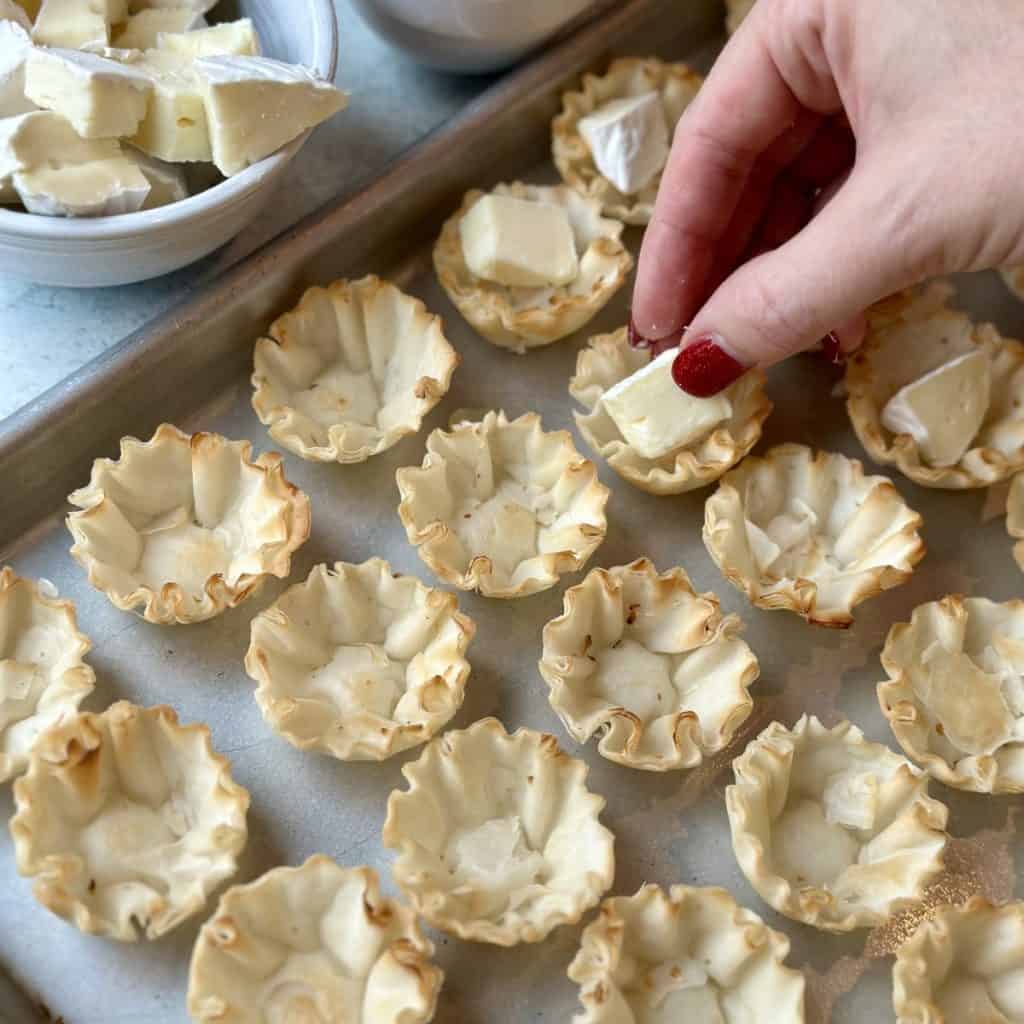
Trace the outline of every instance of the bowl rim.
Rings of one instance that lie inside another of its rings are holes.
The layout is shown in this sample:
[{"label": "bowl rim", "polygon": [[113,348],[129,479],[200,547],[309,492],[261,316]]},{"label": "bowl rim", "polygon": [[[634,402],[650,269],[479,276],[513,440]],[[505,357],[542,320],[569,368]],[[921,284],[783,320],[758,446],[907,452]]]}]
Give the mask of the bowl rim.
[{"label": "bowl rim", "polygon": [[[269,156],[206,190],[165,206],[146,211],[92,218],[51,217],[0,208],[0,234],[9,240],[14,239],[84,243],[154,234],[169,230],[178,231],[184,225],[204,219],[215,209],[233,207],[261,188],[268,178],[275,178],[293,158],[309,136],[312,130],[305,132]],[[313,37],[310,59],[304,65],[326,80],[333,81],[338,59],[338,30],[337,17],[332,0],[308,0],[308,11]]]}]

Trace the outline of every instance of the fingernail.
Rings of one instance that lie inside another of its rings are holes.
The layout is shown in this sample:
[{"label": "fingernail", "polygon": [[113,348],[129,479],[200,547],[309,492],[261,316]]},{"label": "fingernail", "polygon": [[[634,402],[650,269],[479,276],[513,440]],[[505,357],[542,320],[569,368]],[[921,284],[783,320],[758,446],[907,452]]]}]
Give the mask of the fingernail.
[{"label": "fingernail", "polygon": [[830,363],[837,366],[844,365],[846,361],[846,355],[842,347],[840,340],[835,332],[829,332],[820,342],[822,356]]},{"label": "fingernail", "polygon": [[746,372],[746,368],[725,350],[712,335],[704,335],[682,349],[673,364],[672,372],[675,383],[685,392],[695,397],[710,398],[725,389]]},{"label": "fingernail", "polygon": [[631,315],[628,324],[628,342],[631,347],[637,349],[646,349],[651,347],[652,341],[639,332]]}]

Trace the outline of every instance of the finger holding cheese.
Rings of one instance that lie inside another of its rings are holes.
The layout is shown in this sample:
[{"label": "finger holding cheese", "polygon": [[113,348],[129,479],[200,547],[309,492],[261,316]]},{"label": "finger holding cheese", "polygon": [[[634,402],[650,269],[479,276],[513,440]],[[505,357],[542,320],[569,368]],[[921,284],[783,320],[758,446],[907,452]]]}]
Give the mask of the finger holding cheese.
[{"label": "finger holding cheese", "polygon": [[601,399],[605,409],[629,444],[646,458],[655,459],[684,446],[705,435],[732,415],[731,401],[723,394],[707,399],[695,398],[685,393],[675,384],[672,374],[672,365],[679,350],[673,349],[663,354],[607,391]]},{"label": "finger holding cheese", "polygon": [[161,33],[184,33],[203,25],[202,15],[187,7],[163,8],[146,9],[130,16],[125,24],[113,37],[113,45],[118,48],[144,50],[156,48]]},{"label": "finger holding cheese", "polygon": [[956,464],[970,447],[983,423],[990,404],[991,370],[988,355],[980,350],[957,357],[902,388],[893,396],[882,410],[881,423],[894,434],[909,434],[917,443],[924,457],[934,466],[950,466]]},{"label": "finger holding cheese", "polygon": [[44,0],[33,25],[33,40],[40,45],[77,49],[89,44],[106,45],[110,39],[110,26],[125,21],[128,13],[125,0]]},{"label": "finger holding cheese", "polygon": [[160,33],[157,44],[160,49],[176,53],[191,59],[221,55],[256,56],[260,54],[259,41],[251,19],[246,18],[192,31],[165,31]]},{"label": "finger holding cheese", "polygon": [[27,97],[40,107],[60,114],[69,120],[82,138],[116,138],[133,135],[146,114],[148,99],[154,88],[150,77],[133,68],[91,53],[57,49],[35,49],[27,58],[25,70],[25,89]]},{"label": "finger holding cheese", "polygon": [[459,229],[464,258],[470,271],[480,278],[513,287],[537,287],[568,284],[578,276],[579,267],[573,232],[566,209],[555,205],[492,193],[481,197],[460,222]]},{"label": "finger holding cheese", "polygon": [[[89,217],[113,215],[134,212],[142,208],[150,189],[149,183],[136,164],[118,151],[118,155],[99,161],[76,164],[37,167],[14,175],[14,187],[26,209],[32,213],[65,217]],[[119,148],[118,142],[111,140],[112,144]]]},{"label": "finger holding cheese", "polygon": [[207,118],[199,76],[194,72],[191,61],[178,54],[157,50],[148,52],[131,66],[149,75],[153,89],[146,115],[135,134],[127,141],[150,155],[168,162],[210,162],[213,156],[210,141]]},{"label": "finger holding cheese", "polygon": [[200,79],[214,163],[223,174],[230,176],[261,160],[345,107],[347,95],[306,68],[260,57],[217,56],[197,59],[193,65]]},{"label": "finger holding cheese", "polygon": [[625,195],[635,195],[651,183],[664,167],[668,157],[669,147],[668,129],[659,93],[652,91],[638,95],[615,99],[579,120],[578,131],[589,147],[597,170]]},{"label": "finger holding cheese", "polygon": [[3,19],[0,23],[0,118],[7,118],[35,110],[36,106],[25,95],[25,64],[32,47],[31,39],[26,31],[13,21]]}]

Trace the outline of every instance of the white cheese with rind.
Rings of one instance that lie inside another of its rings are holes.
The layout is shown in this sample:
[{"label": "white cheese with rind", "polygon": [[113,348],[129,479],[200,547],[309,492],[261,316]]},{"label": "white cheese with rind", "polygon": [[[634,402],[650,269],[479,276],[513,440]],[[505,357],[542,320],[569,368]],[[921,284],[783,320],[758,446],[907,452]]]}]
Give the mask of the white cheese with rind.
[{"label": "white cheese with rind", "polygon": [[128,141],[148,154],[168,162],[210,162],[213,156],[201,83],[189,60],[178,54],[156,50],[147,52],[140,60],[133,62],[133,67],[149,75],[153,88],[146,114],[137,131]]},{"label": "white cheese with rind", "polygon": [[82,138],[118,138],[133,135],[146,114],[149,96],[154,89],[150,77],[130,66],[90,53],[71,50],[38,48],[28,55],[25,70],[25,89],[27,97],[40,107],[60,114],[69,120]]},{"label": "white cheese with rind", "polygon": [[125,0],[43,0],[39,13],[34,22],[32,34],[35,42],[41,45],[77,49],[89,44],[104,45],[109,43],[111,25],[125,21],[128,13]]},{"label": "white cheese with rind", "polygon": [[579,121],[578,130],[589,146],[595,164],[600,173],[625,195],[635,195],[652,182],[664,167],[669,153],[669,133],[659,94],[653,91],[634,96],[621,98],[607,103]]},{"label": "white cheese with rind", "polygon": [[116,140],[89,140],[81,138],[67,120],[59,115],[48,111],[36,111],[0,120],[0,179],[9,178],[12,174],[51,162],[58,162],[66,164],[100,161],[118,155],[121,150]]},{"label": "white cheese with rind", "polygon": [[991,368],[987,353],[979,350],[955,358],[900,389],[882,409],[881,421],[885,428],[895,434],[908,434],[913,437],[927,462],[938,467],[954,465],[964,456],[983,423],[989,407],[991,392]]},{"label": "white cheese with rind", "polygon": [[113,37],[112,42],[115,47],[126,49],[148,50],[157,47],[160,34],[186,32],[198,28],[204,21],[201,15],[186,7],[156,8],[144,10],[130,16],[127,21]]},{"label": "white cheese with rind", "polygon": [[15,189],[28,212],[52,216],[71,217],[91,217],[124,214],[141,209],[150,191],[148,180],[133,161],[120,154],[108,159],[86,163],[39,167],[15,174],[13,180]]},{"label": "white cheese with rind", "polygon": [[123,149],[124,156],[136,163],[150,185],[150,190],[142,207],[145,210],[156,208],[185,199],[189,195],[185,173],[180,165],[171,164],[153,157],[134,147],[128,146]]},{"label": "white cheese with rind", "polygon": [[680,350],[673,349],[664,353],[607,391],[600,402],[629,445],[645,458],[656,459],[684,447],[711,432],[714,427],[732,416],[732,404],[725,393],[707,399],[690,396],[676,385],[672,375],[672,365]]},{"label": "white cheese with rind", "polygon": [[31,31],[31,22],[24,8],[20,6],[12,0],[0,0],[0,20],[11,21],[27,32]]},{"label": "white cheese with rind", "polygon": [[193,59],[204,57],[222,55],[256,56],[260,54],[259,40],[251,19],[245,18],[193,31],[174,32],[170,31],[161,32],[158,39],[158,48]]},{"label": "white cheese with rind", "polygon": [[260,57],[234,56],[216,56],[196,59],[193,66],[202,83],[204,103],[214,163],[224,175],[231,176],[270,155],[303,133],[344,108],[347,103],[347,95],[306,68]]},{"label": "white cheese with rind", "polygon": [[0,25],[0,118],[8,118],[37,109],[34,103],[25,96],[25,64],[32,47],[31,39],[26,31],[12,20],[1,20]]},{"label": "white cheese with rind", "polygon": [[498,194],[489,194],[480,198],[463,217],[459,225],[463,255],[468,269],[477,277],[512,287],[560,286],[571,283],[579,273],[578,256],[571,224],[566,210],[561,206]]}]

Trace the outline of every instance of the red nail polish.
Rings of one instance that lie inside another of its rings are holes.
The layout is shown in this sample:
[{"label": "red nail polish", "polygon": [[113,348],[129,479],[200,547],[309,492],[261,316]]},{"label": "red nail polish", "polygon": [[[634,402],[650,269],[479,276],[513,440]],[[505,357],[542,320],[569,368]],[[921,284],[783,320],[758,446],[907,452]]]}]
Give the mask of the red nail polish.
[{"label": "red nail polish", "polygon": [[637,329],[631,315],[630,317],[627,330],[628,343],[632,348],[639,349],[646,349],[651,347],[652,341],[641,334]]},{"label": "red nail polish", "polygon": [[672,369],[674,381],[682,390],[695,397],[708,398],[718,394],[746,372],[746,368],[719,346],[711,336],[704,336],[683,348],[675,360]]},{"label": "red nail polish", "polygon": [[829,363],[839,366],[845,364],[846,360],[846,355],[843,350],[839,339],[835,332],[830,332],[820,341],[823,356]]}]

